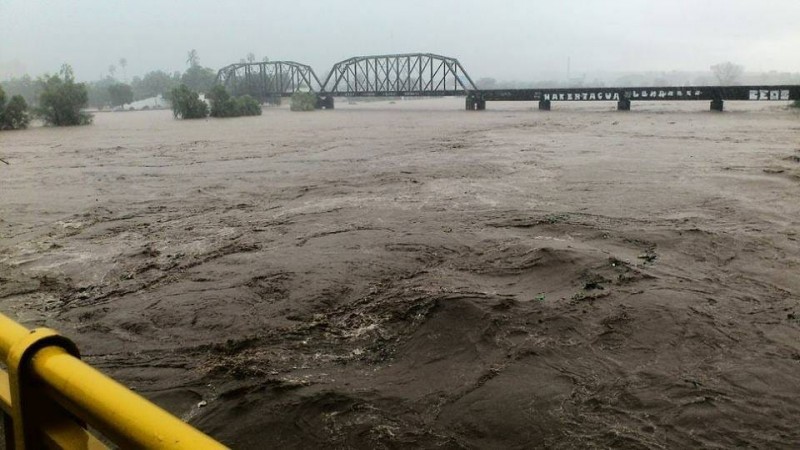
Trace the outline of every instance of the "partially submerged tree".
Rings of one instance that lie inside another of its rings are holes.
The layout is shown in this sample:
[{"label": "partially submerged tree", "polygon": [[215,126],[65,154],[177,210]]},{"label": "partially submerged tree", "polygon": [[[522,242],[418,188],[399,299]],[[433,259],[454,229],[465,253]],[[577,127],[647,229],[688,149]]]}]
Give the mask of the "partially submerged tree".
[{"label": "partially submerged tree", "polygon": [[222,85],[216,85],[208,92],[207,97],[210,103],[210,116],[219,118],[224,117],[230,117],[234,115],[234,103],[230,97],[230,95]]},{"label": "partially submerged tree", "polygon": [[[11,97],[7,105],[3,105],[4,99],[0,103],[0,130],[11,130],[27,128],[30,122],[30,116],[28,112],[28,106],[24,98],[20,95],[16,95]],[[0,95],[4,96],[4,94],[0,88]]]},{"label": "partially submerged tree", "polygon": [[133,102],[133,91],[130,85],[122,83],[116,83],[108,87],[109,95],[112,108],[113,107],[123,106],[124,105]]},{"label": "partially submerged tree", "polygon": [[317,103],[317,96],[312,92],[296,92],[291,96],[291,100],[290,111],[312,111],[316,109]]},{"label": "partially submerged tree", "polygon": [[249,95],[245,95],[235,98],[236,108],[241,116],[250,116],[261,115],[262,111],[261,104],[254,98]]},{"label": "partially submerged tree", "polygon": [[208,92],[207,97],[211,103],[210,115],[217,118],[247,116],[261,115],[262,111],[261,106],[257,100],[248,95],[232,98],[222,85],[216,85]]},{"label": "partially submerged tree", "polygon": [[20,95],[14,95],[6,104],[6,94],[0,86],[0,130],[7,130],[22,129],[27,127],[30,121],[27,104],[24,98]]},{"label": "partially submerged tree", "polygon": [[42,84],[42,91],[39,98],[39,105],[37,113],[43,120],[46,125],[63,126],[83,125],[91,123],[93,117],[81,110],[88,104],[88,93],[85,83],[75,83],[74,75],[71,66],[64,64],[58,74],[44,77],[40,80]]},{"label": "partially submerged tree", "polygon": [[724,86],[728,85],[732,85],[736,83],[742,75],[744,71],[744,67],[730,62],[725,62],[711,66],[710,68],[714,76],[717,80],[719,84]]},{"label": "partially submerged tree", "polygon": [[205,118],[208,114],[208,106],[205,101],[199,98],[198,93],[190,89],[185,84],[171,90],[170,96],[172,105],[173,113],[176,118],[189,119]]}]

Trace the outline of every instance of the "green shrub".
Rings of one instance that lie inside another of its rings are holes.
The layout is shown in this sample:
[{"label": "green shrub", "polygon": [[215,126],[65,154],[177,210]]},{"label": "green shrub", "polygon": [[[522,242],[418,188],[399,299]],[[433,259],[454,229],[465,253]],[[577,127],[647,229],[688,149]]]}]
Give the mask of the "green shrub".
[{"label": "green shrub", "polygon": [[205,118],[208,114],[208,106],[205,101],[201,100],[197,92],[190,90],[185,84],[171,90],[170,99],[173,113],[176,118],[189,119]]},{"label": "green shrub", "polygon": [[261,106],[257,100],[247,94],[233,99],[222,85],[216,85],[208,92],[207,97],[211,104],[211,110],[210,115],[217,118],[262,115]]},{"label": "green shrub", "polygon": [[794,101],[793,106],[793,107],[798,108],[800,108],[800,99],[798,99]]},{"label": "green shrub", "polygon": [[312,111],[316,109],[317,101],[317,97],[315,93],[309,92],[297,92],[292,95],[291,99],[291,103],[290,107],[291,111]]},{"label": "green shrub", "polygon": [[28,111],[28,105],[24,98],[20,95],[14,95],[2,111],[0,111],[0,130],[17,129],[26,129],[30,121],[30,117]]},{"label": "green shrub", "polygon": [[82,111],[88,102],[87,86],[83,83],[75,83],[71,66],[63,65],[59,75],[46,76],[41,79],[42,91],[39,97],[39,106],[37,113],[43,120],[46,125],[63,126],[85,125],[92,123],[92,116]]},{"label": "green shrub", "polygon": [[210,103],[210,116],[219,118],[226,117],[231,117],[235,115],[235,105],[229,94],[222,85],[216,85],[208,91],[207,97]]},{"label": "green shrub", "polygon": [[236,108],[240,116],[252,116],[261,115],[262,111],[261,104],[254,98],[249,95],[243,95],[235,99],[236,103]]}]

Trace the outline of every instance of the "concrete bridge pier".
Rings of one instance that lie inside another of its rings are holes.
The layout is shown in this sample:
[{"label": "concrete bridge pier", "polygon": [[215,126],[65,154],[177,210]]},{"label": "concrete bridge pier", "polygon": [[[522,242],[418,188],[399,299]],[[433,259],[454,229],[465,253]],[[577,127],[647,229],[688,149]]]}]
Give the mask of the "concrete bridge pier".
[{"label": "concrete bridge pier", "polygon": [[334,98],[331,96],[318,96],[317,99],[316,109],[323,109],[330,110],[334,109]]},{"label": "concrete bridge pier", "polygon": [[723,112],[724,101],[721,99],[713,99],[710,104],[710,110],[713,111]]},{"label": "concrete bridge pier", "polygon": [[551,110],[551,101],[549,100],[540,100],[539,102],[538,109],[543,111],[547,111]]},{"label": "concrete bridge pier", "polygon": [[465,109],[468,111],[476,110],[477,108],[476,101],[477,100],[470,96],[467,96],[465,100]]},{"label": "concrete bridge pier", "polygon": [[269,105],[280,106],[281,104],[282,99],[280,95],[269,95],[265,98],[264,102]]},{"label": "concrete bridge pier", "polygon": [[486,101],[482,99],[470,96],[467,96],[465,103],[466,110],[486,110]]},{"label": "concrete bridge pier", "polygon": [[620,111],[630,111],[631,107],[631,102],[630,100],[626,98],[620,97],[619,102],[618,100],[617,110]]}]

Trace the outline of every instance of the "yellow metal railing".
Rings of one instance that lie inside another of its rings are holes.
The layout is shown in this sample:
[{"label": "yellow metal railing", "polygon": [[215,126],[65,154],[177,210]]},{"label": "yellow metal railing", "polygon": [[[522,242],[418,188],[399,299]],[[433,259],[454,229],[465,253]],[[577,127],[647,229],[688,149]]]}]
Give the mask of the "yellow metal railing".
[{"label": "yellow metal railing", "polygon": [[221,449],[226,447],[81,361],[74,343],[53,331],[45,328],[29,330],[0,313],[0,360],[6,364],[8,372],[0,370],[0,399],[7,450],[50,448],[71,449],[107,449],[107,445],[88,430],[96,430],[114,445],[123,448],[206,449]]}]

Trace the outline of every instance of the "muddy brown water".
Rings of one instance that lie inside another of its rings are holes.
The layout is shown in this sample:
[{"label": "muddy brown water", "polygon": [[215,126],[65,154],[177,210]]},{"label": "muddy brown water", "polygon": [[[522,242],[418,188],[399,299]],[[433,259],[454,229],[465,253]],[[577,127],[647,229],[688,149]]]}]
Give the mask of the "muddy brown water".
[{"label": "muddy brown water", "polygon": [[557,105],[548,113],[531,110],[531,104],[490,104],[486,112],[464,112],[461,99],[337,105],[337,110],[300,113],[274,108],[255,118],[177,121],[166,111],[97,114],[93,126],[0,133],[0,208],[0,310],[32,326],[52,326],[76,341],[88,362],[225,443],[237,448],[431,448],[597,447],[654,448],[732,447],[793,448],[800,442],[800,163],[800,115],[781,104],[729,103],[726,114],[710,113],[706,103],[635,104],[632,113],[615,113],[613,104]]}]

